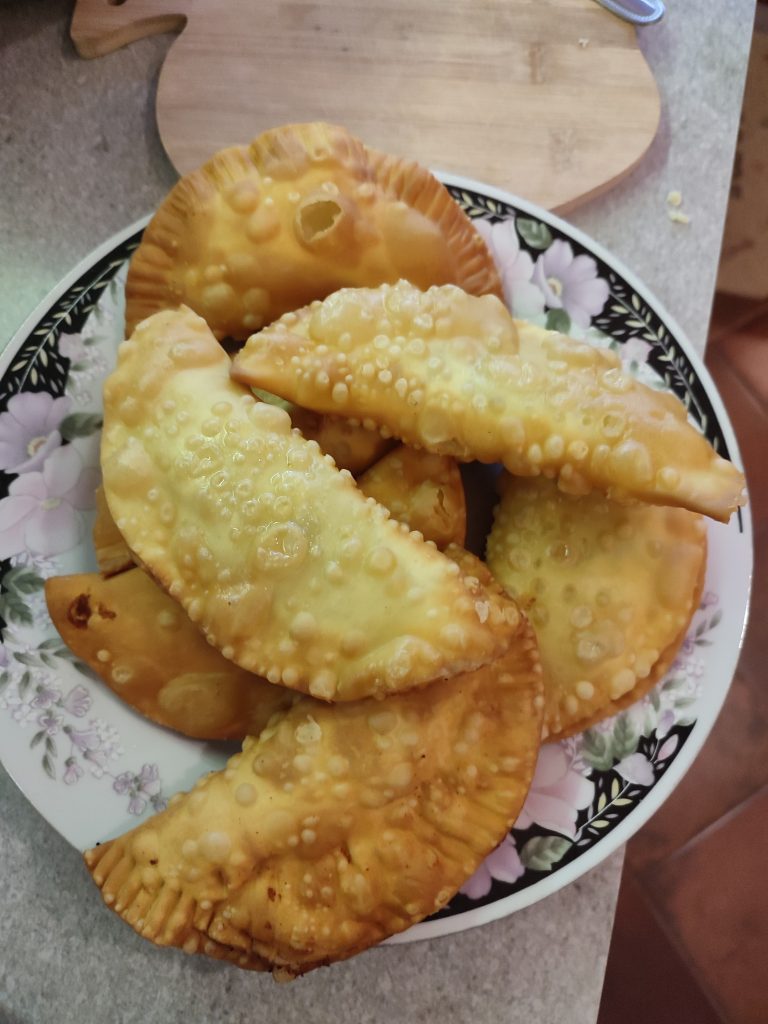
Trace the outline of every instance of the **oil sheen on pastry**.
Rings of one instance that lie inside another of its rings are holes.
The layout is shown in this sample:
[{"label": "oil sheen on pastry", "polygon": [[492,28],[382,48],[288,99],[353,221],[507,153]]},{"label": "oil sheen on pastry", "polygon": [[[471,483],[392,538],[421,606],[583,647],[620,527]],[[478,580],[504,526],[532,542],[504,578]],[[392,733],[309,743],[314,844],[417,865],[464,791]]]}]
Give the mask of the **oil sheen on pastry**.
[{"label": "oil sheen on pastry", "polygon": [[743,500],[744,475],[720,456],[687,420],[684,405],[671,394],[652,390],[623,372],[617,355],[523,322],[515,323],[495,296],[473,297],[454,286],[432,287],[425,293],[403,281],[373,289],[345,289],[300,311],[291,313],[251,338],[233,361],[233,376],[320,412],[334,412],[385,428],[404,441],[467,460],[500,461],[516,476],[555,475],[562,490],[584,494],[595,488],[617,499],[636,498],[656,503],[682,506],[725,521]]},{"label": "oil sheen on pastry", "polygon": [[505,651],[514,614],[472,577],[463,577],[457,566],[358,490],[351,476],[291,427],[287,412],[262,402],[229,378],[230,361],[202,319],[186,308],[157,314],[143,323],[119,349],[117,370],[105,381],[102,468],[105,495],[118,528],[141,563],[228,659],[265,678],[328,700],[348,700],[407,689],[484,664]]},{"label": "oil sheen on pastry", "polygon": [[205,318],[218,338],[229,336],[241,339],[282,314],[344,286],[375,285],[404,277],[422,286],[454,282],[473,292],[502,294],[496,269],[484,241],[445,189],[428,170],[412,162],[374,154],[342,128],[322,123],[287,125],[263,133],[249,145],[222,150],[203,167],[181,179],[160,207],[131,261],[126,287],[127,333],[153,312],[186,304]]},{"label": "oil sheen on pastry", "polygon": [[117,696],[152,721],[194,738],[213,740],[241,739],[248,734],[258,735],[275,711],[287,708],[300,697],[293,691],[268,683],[225,659],[199,632],[176,601],[164,593],[141,568],[134,568],[106,579],[96,573],[51,578],[46,581],[45,594],[51,619],[68,647],[94,670]]},{"label": "oil sheen on pastry", "polygon": [[505,477],[488,542],[487,561],[492,572],[527,613],[537,632],[545,681],[546,704],[545,729],[551,738],[561,738],[609,716],[643,696],[667,670],[677,652],[700,600],[706,562],[706,528],[702,517],[684,509],[642,505],[619,505],[595,494],[576,498],[559,491],[551,480]]},{"label": "oil sheen on pastry", "polygon": [[441,909],[505,834],[519,813],[534,770],[541,732],[541,679],[532,629],[521,617],[511,649],[495,663],[408,694],[330,706],[302,698],[288,711],[278,714],[258,737],[249,737],[224,770],[204,776],[190,793],[173,797],[167,809],[126,834],[86,852],[86,863],[107,904],[139,933],[157,944],[205,954],[286,979],[357,953]]},{"label": "oil sheen on pastry", "polygon": [[466,530],[466,505],[463,485],[458,465],[454,459],[401,445],[381,459],[358,479],[358,485],[363,492],[387,507],[394,518],[405,523],[441,548],[451,544],[464,545]]}]

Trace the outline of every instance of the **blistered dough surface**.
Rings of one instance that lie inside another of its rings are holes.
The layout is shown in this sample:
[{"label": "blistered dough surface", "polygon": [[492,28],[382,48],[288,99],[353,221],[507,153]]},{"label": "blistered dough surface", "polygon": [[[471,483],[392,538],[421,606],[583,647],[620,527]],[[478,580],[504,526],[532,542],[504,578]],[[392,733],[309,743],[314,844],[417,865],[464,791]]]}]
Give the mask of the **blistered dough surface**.
[{"label": "blistered dough surface", "polygon": [[358,485],[363,492],[385,506],[396,520],[405,523],[441,548],[451,544],[464,545],[467,517],[464,489],[458,465],[454,459],[401,445],[382,458],[358,479]]},{"label": "blistered dough surface", "polygon": [[144,318],[160,310],[186,304],[205,318],[218,337],[242,338],[286,312],[344,286],[374,285],[404,277],[421,285],[454,282],[473,292],[502,294],[497,272],[484,241],[445,189],[426,169],[412,162],[370,152],[344,129],[321,123],[286,126],[265,132],[249,145],[222,150],[203,167],[181,179],[154,215],[131,262],[126,287],[126,317],[128,334]]},{"label": "blistered dough surface", "polygon": [[208,643],[175,600],[166,595],[141,569],[134,568],[104,580],[99,574],[85,574],[47,579],[44,591],[51,619],[70,650],[92,668],[118,697],[150,720],[196,739],[241,739],[248,734],[258,735],[275,711],[286,708],[299,697],[295,692],[273,685],[236,666]]},{"label": "blistered dough surface", "polygon": [[338,471],[330,458],[292,429],[287,412],[259,401],[229,377],[229,360],[202,319],[184,309],[161,313],[143,322],[119,350],[118,367],[106,382],[102,459],[104,489],[113,518],[133,553],[226,657],[258,675],[327,700],[343,700],[407,689],[484,664],[505,650],[519,613],[390,516],[384,507],[363,496],[348,473]]},{"label": "blistered dough surface", "polygon": [[683,509],[638,504],[623,506],[597,495],[575,497],[561,493],[551,481],[515,479],[505,475],[486,554],[490,570],[529,615],[538,637],[544,674],[546,699],[545,729],[552,739],[578,731],[640,698],[666,671],[682,641],[700,597],[706,561],[706,529],[702,517]]},{"label": "blistered dough surface", "polygon": [[720,456],[687,420],[684,405],[671,394],[652,390],[623,372],[617,355],[511,318],[497,298],[469,296],[454,286],[434,287],[424,292],[403,281],[375,289],[344,289],[300,311],[288,314],[250,339],[232,363],[234,377],[321,412],[334,412],[385,428],[404,441],[467,460],[500,461],[516,476],[555,475],[562,490],[582,495],[595,488],[617,499],[636,498],[655,503],[682,506],[725,521],[743,500],[744,475]]},{"label": "blistered dough surface", "polygon": [[330,706],[302,698],[229,761],[226,770],[203,777],[192,792],[172,798],[166,810],[127,834],[89,851],[85,859],[106,902],[139,933],[157,943],[230,960],[245,968],[272,971],[284,978],[351,956],[442,908],[517,818],[534,770],[541,727],[541,683],[533,634],[521,619],[512,648],[496,663],[425,689],[387,698]]}]

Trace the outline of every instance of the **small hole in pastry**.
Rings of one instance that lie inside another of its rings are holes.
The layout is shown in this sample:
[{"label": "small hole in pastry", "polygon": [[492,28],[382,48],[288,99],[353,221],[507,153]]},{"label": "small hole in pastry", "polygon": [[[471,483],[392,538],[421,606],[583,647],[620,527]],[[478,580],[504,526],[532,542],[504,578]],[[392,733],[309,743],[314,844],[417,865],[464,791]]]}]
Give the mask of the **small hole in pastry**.
[{"label": "small hole in pastry", "polygon": [[342,210],[338,203],[331,199],[318,199],[307,204],[298,211],[298,226],[304,242],[311,242],[328,233],[334,226],[342,214]]}]

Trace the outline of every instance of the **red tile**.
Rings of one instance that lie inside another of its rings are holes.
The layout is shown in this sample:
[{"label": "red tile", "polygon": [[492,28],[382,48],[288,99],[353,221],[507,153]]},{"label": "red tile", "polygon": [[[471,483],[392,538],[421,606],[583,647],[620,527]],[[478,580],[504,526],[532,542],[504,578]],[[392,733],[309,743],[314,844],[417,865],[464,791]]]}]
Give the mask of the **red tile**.
[{"label": "red tile", "polygon": [[651,877],[657,865],[674,854],[700,833],[768,783],[768,688],[760,678],[748,679],[737,673],[721,714],[699,756],[665,804],[627,845],[626,862],[645,879]]},{"label": "red tile", "polygon": [[708,346],[717,345],[731,334],[747,325],[762,313],[768,310],[768,303],[763,300],[757,300],[721,292],[717,292],[715,296],[710,323],[708,342]]},{"label": "red tile", "polygon": [[718,354],[730,363],[732,368],[764,406],[768,406],[768,316],[762,316],[740,330],[731,333],[719,343]]},{"label": "red tile", "polygon": [[753,518],[757,524],[768,524],[768,459],[766,453],[768,449],[768,411],[735,371],[728,361],[716,347],[708,356],[707,362],[733,425],[744,463],[750,495]]},{"label": "red tile", "polygon": [[723,1024],[720,1017],[702,991],[683,958],[658,923],[638,883],[625,871],[619,895],[598,1020],[598,1024]]},{"label": "red tile", "polygon": [[700,983],[725,1020],[734,1024],[765,1024],[768,1014],[768,972],[765,965],[768,952],[768,885],[766,881],[766,855],[768,851],[768,786],[655,870],[645,881],[646,891],[668,933],[678,944]]}]

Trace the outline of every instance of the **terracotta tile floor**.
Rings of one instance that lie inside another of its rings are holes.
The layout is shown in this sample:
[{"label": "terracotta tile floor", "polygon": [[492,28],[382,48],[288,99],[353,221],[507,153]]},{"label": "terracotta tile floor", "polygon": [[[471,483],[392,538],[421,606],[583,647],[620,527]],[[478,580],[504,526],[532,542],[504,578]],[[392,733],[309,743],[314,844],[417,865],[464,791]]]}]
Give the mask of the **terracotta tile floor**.
[{"label": "terracotta tile floor", "polygon": [[766,1024],[768,1020],[768,684],[768,631],[765,627],[768,610],[768,303],[717,296],[706,360],[734,425],[748,477],[755,534],[756,562],[749,629],[735,679],[724,709],[697,761],[665,805],[628,845],[598,1024]]}]

